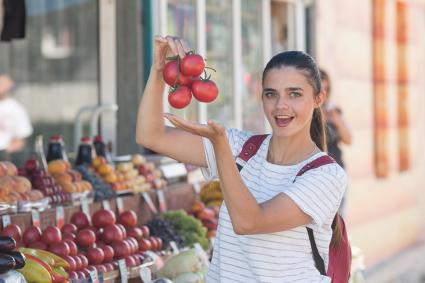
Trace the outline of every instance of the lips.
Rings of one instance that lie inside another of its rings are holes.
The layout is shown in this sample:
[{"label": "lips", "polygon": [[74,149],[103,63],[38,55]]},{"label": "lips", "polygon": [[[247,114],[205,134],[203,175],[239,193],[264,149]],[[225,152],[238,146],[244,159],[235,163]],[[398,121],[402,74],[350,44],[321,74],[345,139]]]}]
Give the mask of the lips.
[{"label": "lips", "polygon": [[294,118],[293,116],[281,115],[277,115],[279,116],[275,116],[275,120],[277,125],[280,127],[286,127],[291,123]]}]

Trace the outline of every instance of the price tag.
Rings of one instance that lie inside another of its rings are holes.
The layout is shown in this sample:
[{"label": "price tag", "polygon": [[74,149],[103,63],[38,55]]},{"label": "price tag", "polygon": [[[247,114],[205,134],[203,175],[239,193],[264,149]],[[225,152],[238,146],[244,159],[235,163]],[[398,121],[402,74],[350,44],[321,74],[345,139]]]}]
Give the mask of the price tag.
[{"label": "price tag", "polygon": [[164,264],[163,260],[155,253],[151,251],[146,251],[146,255],[152,259],[155,265],[158,270],[162,268]]},{"label": "price tag", "polygon": [[88,201],[86,198],[83,198],[81,201],[81,206],[82,212],[84,212],[90,219],[90,213]]},{"label": "price tag", "polygon": [[143,192],[142,195],[145,201],[148,205],[148,206],[153,213],[155,214],[159,213],[158,212],[155,206],[154,205],[152,200],[150,196],[147,192]]},{"label": "price tag", "polygon": [[64,224],[64,208],[62,206],[58,206],[56,209],[56,224],[59,229],[61,229]]},{"label": "price tag", "polygon": [[34,210],[32,210],[32,224],[37,227],[40,228],[40,216],[38,211]]},{"label": "price tag", "polygon": [[121,279],[121,283],[127,283],[128,281],[128,277],[126,264],[124,259],[122,259],[118,261],[119,268]]},{"label": "price tag", "polygon": [[197,252],[203,259],[204,263],[208,264],[209,262],[208,256],[202,247],[199,243],[196,243],[195,242],[194,247]]},{"label": "price tag", "polygon": [[2,218],[3,228],[4,228],[11,224],[11,220],[10,215],[3,215]]},{"label": "price tag", "polygon": [[103,200],[102,203],[103,208],[109,210],[111,209],[109,200]]},{"label": "price tag", "polygon": [[139,275],[143,282],[147,282],[148,283],[152,281],[152,278],[151,269],[147,267],[141,267],[139,270]]},{"label": "price tag", "polygon": [[118,212],[120,215],[123,211],[124,213],[124,206],[123,199],[119,197],[116,200],[116,201]]},{"label": "price tag", "polygon": [[170,244],[170,245],[172,249],[173,254],[177,254],[179,253],[179,249],[175,241],[171,241]]},{"label": "price tag", "polygon": [[95,283],[99,283],[98,273],[97,270],[91,270],[90,272],[90,276],[91,282]]},{"label": "price tag", "polygon": [[164,192],[162,189],[158,189],[160,190],[156,190],[157,195],[159,204],[159,208],[161,212],[166,212],[167,210],[167,206],[165,197]]}]

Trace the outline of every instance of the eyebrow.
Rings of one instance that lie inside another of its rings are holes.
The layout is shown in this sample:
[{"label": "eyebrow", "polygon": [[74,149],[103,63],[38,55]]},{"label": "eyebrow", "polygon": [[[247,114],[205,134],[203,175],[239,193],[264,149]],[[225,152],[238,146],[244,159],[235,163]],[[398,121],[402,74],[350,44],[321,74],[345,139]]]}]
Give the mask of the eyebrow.
[{"label": "eyebrow", "polygon": [[[303,91],[303,89],[299,87],[288,87],[290,88],[286,88],[285,91],[289,92],[294,91]],[[263,91],[264,92],[270,91],[271,92],[278,92],[275,89],[271,88],[264,88]]]}]

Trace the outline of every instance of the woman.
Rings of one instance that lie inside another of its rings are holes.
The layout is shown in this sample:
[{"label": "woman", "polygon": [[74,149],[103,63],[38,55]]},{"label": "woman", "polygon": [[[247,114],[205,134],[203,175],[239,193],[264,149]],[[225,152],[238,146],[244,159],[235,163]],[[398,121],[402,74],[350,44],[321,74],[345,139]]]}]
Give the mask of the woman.
[{"label": "woman", "polygon": [[255,156],[248,161],[239,173],[234,159],[240,152],[244,143],[252,134],[234,129],[226,129],[212,120],[205,125],[189,122],[170,114],[164,115],[176,128],[164,127],[162,97],[164,86],[162,72],[167,52],[184,57],[189,48],[183,39],[169,37],[156,37],[154,61],[139,109],[136,138],[139,144],[180,161],[208,168],[209,177],[219,177],[224,196],[224,203],[220,209],[219,222],[212,260],[206,282],[330,282],[330,278],[321,275],[315,266],[306,226],[313,228],[320,254],[327,265],[329,244],[332,236],[331,223],[338,208],[346,186],[347,178],[343,169],[334,163],[311,170],[294,180],[296,174],[304,165],[322,155],[325,143],[324,130],[320,107],[325,95],[321,91],[319,71],[313,59],[307,54],[295,51],[281,53],[272,58],[264,70],[262,99],[264,112],[274,132],[266,138]]}]

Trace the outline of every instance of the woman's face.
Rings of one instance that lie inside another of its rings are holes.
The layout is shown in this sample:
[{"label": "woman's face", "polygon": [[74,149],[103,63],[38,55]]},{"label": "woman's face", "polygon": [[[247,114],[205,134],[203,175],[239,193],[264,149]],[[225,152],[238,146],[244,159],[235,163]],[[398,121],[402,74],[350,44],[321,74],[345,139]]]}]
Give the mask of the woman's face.
[{"label": "woman's face", "polygon": [[304,74],[292,67],[284,67],[276,69],[272,69],[268,71],[264,80],[262,97],[264,112],[273,130],[274,134],[280,137],[290,137],[304,130],[308,135],[310,132],[310,126],[313,113],[315,107],[319,106],[323,97],[322,93],[315,99],[313,88],[307,80]]}]

